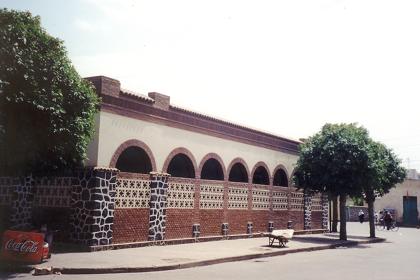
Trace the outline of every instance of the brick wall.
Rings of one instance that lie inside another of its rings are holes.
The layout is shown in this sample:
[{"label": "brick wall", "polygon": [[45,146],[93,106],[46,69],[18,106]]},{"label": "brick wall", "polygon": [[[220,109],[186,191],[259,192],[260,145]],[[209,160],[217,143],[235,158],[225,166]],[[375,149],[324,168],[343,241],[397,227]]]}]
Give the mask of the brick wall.
[{"label": "brick wall", "polygon": [[[247,225],[248,221],[250,221],[251,217],[249,211],[250,210],[229,210],[227,213],[227,217],[226,222],[229,223],[229,234],[245,234],[247,230]],[[203,224],[206,221],[202,221]]]},{"label": "brick wall", "polygon": [[311,216],[312,220],[311,221],[311,225],[312,229],[318,229],[322,228],[322,211],[312,211]]},{"label": "brick wall", "polygon": [[[253,223],[252,233],[268,232],[268,222],[273,220],[275,229],[285,229],[290,219],[293,223],[293,229],[302,231],[304,222],[303,206],[297,190],[280,189],[269,186],[254,185],[243,183],[234,183],[230,182],[192,179],[170,178],[169,180],[166,216],[166,226],[165,239],[172,239],[189,238],[193,237],[193,224],[200,224],[200,236],[220,236],[222,232],[222,223],[229,223],[229,235],[240,234],[246,234],[248,221]],[[115,213],[113,243],[146,241],[148,236],[149,200],[147,191],[149,187],[146,176],[142,175],[125,174],[123,173],[117,186],[116,209]],[[322,212],[313,212],[312,228],[322,228]],[[286,194],[293,191],[295,196],[284,196],[276,201],[276,210],[271,197],[274,191],[282,191]],[[287,203],[286,207],[280,207],[280,203]]]},{"label": "brick wall", "polygon": [[188,238],[192,237],[192,225],[197,222],[192,214],[192,209],[169,209],[166,211],[167,217],[166,230],[165,239],[171,239]]},{"label": "brick wall", "polygon": [[222,210],[200,210],[199,215],[199,221],[196,223],[200,223],[201,231],[200,235],[203,236],[216,236],[221,234],[221,225],[224,221],[224,211]]},{"label": "brick wall", "polygon": [[121,209],[117,208],[114,215],[113,236],[113,243],[122,243],[143,241],[147,241],[148,237],[149,223],[149,208]]},{"label": "brick wall", "polygon": [[293,228],[296,230],[303,230],[304,228],[304,215],[303,211],[289,211],[289,218],[293,223]]}]

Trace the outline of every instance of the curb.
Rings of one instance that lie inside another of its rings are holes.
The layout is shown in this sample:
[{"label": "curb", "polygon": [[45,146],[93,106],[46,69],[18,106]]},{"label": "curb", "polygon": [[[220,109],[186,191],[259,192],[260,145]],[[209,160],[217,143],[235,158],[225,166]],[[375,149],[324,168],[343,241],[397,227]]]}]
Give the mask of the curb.
[{"label": "curb", "polygon": [[122,273],[148,272],[159,271],[163,271],[188,268],[218,264],[222,263],[239,261],[262,258],[278,256],[295,253],[316,251],[329,249],[333,249],[344,246],[349,247],[353,247],[361,244],[378,243],[385,242],[386,238],[375,238],[375,239],[360,241],[345,241],[329,245],[323,245],[305,248],[293,249],[282,251],[271,252],[229,257],[187,263],[172,265],[137,267],[127,267],[105,268],[68,268],[64,267],[52,269],[52,273],[71,274],[99,274]]}]

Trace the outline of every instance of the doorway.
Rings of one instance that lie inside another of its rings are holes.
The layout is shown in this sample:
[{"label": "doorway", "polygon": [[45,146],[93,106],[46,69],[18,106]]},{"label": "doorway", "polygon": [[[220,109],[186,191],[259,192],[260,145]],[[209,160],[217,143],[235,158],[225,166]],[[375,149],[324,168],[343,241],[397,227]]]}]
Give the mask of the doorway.
[{"label": "doorway", "polygon": [[415,196],[403,196],[403,221],[404,225],[409,225],[414,226],[418,225],[418,218],[417,201],[417,197]]}]

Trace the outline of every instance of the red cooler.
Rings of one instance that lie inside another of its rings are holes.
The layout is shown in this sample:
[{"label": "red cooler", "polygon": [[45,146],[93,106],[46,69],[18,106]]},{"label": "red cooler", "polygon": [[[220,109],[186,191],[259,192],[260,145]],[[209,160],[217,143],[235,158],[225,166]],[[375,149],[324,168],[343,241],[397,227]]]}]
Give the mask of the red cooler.
[{"label": "red cooler", "polygon": [[44,233],[16,231],[6,230],[3,235],[1,251],[2,259],[5,260],[22,262],[29,263],[40,263],[43,259],[47,258],[49,249],[48,244],[44,242]]}]

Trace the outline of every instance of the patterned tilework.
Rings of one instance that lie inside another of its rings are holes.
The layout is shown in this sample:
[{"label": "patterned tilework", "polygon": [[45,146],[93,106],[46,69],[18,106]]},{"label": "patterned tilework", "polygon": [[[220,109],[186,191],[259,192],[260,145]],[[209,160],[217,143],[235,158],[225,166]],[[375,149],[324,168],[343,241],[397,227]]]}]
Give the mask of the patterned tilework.
[{"label": "patterned tilework", "polygon": [[273,209],[274,211],[279,210],[287,210],[288,206],[288,193],[284,191],[273,191],[272,201]]},{"label": "patterned tilework", "polygon": [[270,206],[270,198],[269,194],[270,194],[269,190],[261,189],[254,188],[252,191],[252,209],[255,210],[269,210]]},{"label": "patterned tilework", "polygon": [[224,188],[223,186],[215,185],[211,185],[205,184],[207,185],[201,185],[200,188],[200,209],[223,209],[223,200]]},{"label": "patterned tilework", "polygon": [[75,179],[72,177],[61,177],[47,178],[46,177],[35,179],[34,196],[33,206],[40,207],[56,207],[63,208],[70,207],[71,202],[72,188],[72,181]]},{"label": "patterned tilework", "polygon": [[18,178],[4,177],[0,177],[0,205],[11,205],[12,203],[12,196],[15,189],[21,184],[19,179]]},{"label": "patterned tilework", "polygon": [[169,186],[167,194],[167,204],[168,202],[167,208],[184,209],[194,209],[194,192],[195,188],[194,184],[182,183],[169,183]]},{"label": "patterned tilework", "polygon": [[247,188],[233,187],[229,187],[228,192],[228,209],[248,209],[248,190]]},{"label": "patterned tilework", "polygon": [[149,208],[150,196],[150,180],[132,179],[126,179],[118,178],[116,186],[116,196],[115,198],[116,208]]},{"label": "patterned tilework", "polygon": [[293,192],[291,193],[290,202],[290,206],[291,210],[304,210],[304,197],[303,193],[299,192]]}]

